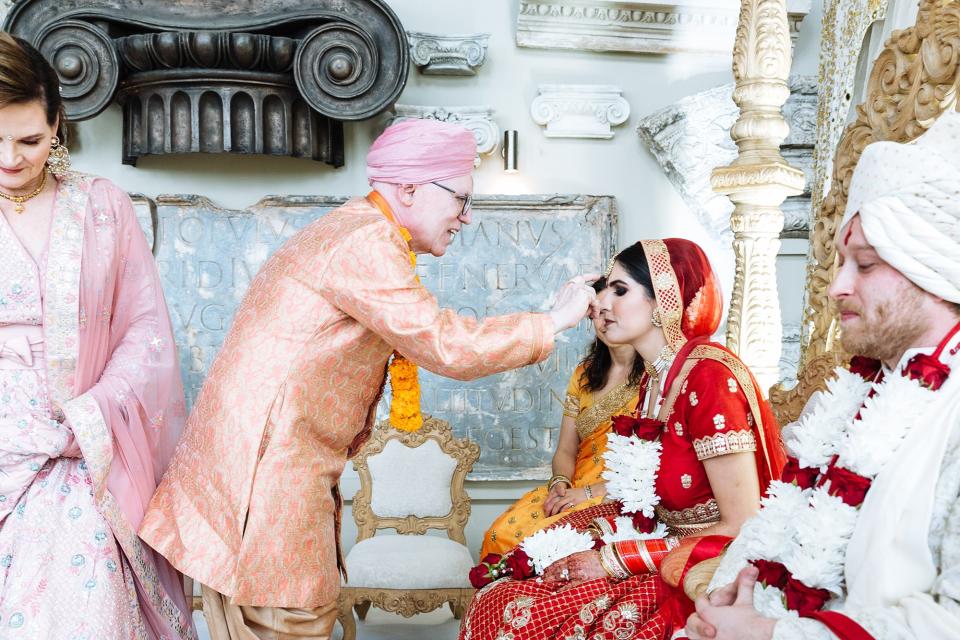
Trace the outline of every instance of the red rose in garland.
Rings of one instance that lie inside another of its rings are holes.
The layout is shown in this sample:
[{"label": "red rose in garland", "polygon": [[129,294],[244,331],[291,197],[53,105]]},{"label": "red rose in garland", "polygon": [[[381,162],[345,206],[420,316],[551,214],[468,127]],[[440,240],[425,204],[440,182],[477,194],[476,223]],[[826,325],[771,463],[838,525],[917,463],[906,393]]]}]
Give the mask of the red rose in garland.
[{"label": "red rose in garland", "polygon": [[861,376],[866,380],[872,380],[882,370],[882,364],[880,360],[875,359],[862,356],[852,356],[849,367],[850,372]]},{"label": "red rose in garland", "polygon": [[752,564],[757,568],[759,572],[757,580],[765,585],[782,589],[785,585],[790,574],[786,568],[782,563],[760,559],[752,560]]},{"label": "red rose in garland", "polygon": [[860,506],[863,502],[872,482],[870,479],[838,466],[832,464],[824,475],[822,482],[830,481],[828,494],[839,497],[847,504],[854,507]]},{"label": "red rose in garland", "polygon": [[921,385],[931,390],[937,390],[941,387],[948,377],[950,373],[950,367],[939,361],[936,354],[932,355],[918,354],[910,359],[904,369],[904,374],[912,380],[919,381]]},{"label": "red rose in garland", "polygon": [[823,606],[831,597],[830,592],[825,589],[807,587],[803,582],[789,576],[783,589],[785,595],[787,607],[792,610],[797,611],[801,617],[820,610]]},{"label": "red rose in garland", "polygon": [[504,562],[507,571],[514,580],[522,580],[531,577],[534,573],[533,564],[528,555],[518,546],[511,554],[507,556]]},{"label": "red rose in garland", "polygon": [[625,437],[629,437],[633,435],[633,424],[636,419],[635,416],[629,415],[618,415],[612,417],[612,430],[618,435]]},{"label": "red rose in garland", "polygon": [[614,432],[623,437],[630,437],[635,436],[643,440],[654,440],[661,436],[663,429],[663,422],[649,418],[640,418],[630,415],[621,415],[612,417],[612,428]]},{"label": "red rose in garland", "polygon": [[481,589],[492,582],[493,578],[490,574],[490,570],[488,566],[481,564],[472,568],[469,573],[469,580],[472,586],[476,589]]},{"label": "red rose in garland", "polygon": [[802,468],[796,458],[792,457],[788,457],[787,462],[783,469],[781,479],[785,483],[792,483],[803,489],[811,488],[815,485],[819,472],[819,468]]},{"label": "red rose in garland", "polygon": [[639,512],[632,514],[632,524],[636,530],[642,533],[649,533],[653,532],[657,525],[657,519],[655,518],[648,517]]},{"label": "red rose in garland", "polygon": [[474,588],[480,589],[504,575],[504,567],[502,555],[490,553],[486,555],[479,564],[471,569],[469,573],[469,581]]}]

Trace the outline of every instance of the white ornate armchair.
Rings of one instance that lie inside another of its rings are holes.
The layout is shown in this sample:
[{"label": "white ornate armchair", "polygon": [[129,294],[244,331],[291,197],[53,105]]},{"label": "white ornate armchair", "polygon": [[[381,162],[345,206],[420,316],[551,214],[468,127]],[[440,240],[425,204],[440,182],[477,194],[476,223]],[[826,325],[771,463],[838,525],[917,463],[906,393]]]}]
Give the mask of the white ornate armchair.
[{"label": "white ornate armchair", "polygon": [[[408,617],[433,610],[447,602],[458,619],[462,615],[474,591],[469,583],[468,574],[475,562],[465,544],[464,529],[471,510],[469,499],[463,487],[465,477],[479,457],[479,445],[464,439],[454,439],[448,422],[428,417],[420,431],[409,433],[397,431],[384,422],[377,424],[370,439],[352,461],[360,477],[360,489],[353,501],[353,516],[358,528],[357,542],[345,559],[348,581],[344,583],[338,603],[345,640],[354,640],[356,633],[354,610],[362,621],[371,605]],[[426,534],[428,529],[446,530],[447,536]],[[393,528],[398,533],[376,535],[379,530]]]}]

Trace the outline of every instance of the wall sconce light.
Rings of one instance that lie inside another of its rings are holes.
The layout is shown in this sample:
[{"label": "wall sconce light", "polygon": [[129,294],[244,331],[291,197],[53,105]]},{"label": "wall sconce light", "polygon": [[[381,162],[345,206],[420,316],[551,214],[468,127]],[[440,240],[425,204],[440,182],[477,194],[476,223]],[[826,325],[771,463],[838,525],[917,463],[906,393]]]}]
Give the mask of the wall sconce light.
[{"label": "wall sconce light", "polygon": [[515,130],[506,130],[504,133],[503,144],[501,150],[501,154],[503,158],[503,167],[505,172],[514,173],[518,172],[518,132]]}]

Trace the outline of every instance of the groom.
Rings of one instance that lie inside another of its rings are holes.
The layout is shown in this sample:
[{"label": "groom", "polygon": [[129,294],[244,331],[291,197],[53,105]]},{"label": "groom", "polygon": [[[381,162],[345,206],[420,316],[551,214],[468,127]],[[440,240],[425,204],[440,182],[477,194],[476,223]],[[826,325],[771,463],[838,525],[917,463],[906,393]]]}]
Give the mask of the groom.
[{"label": "groom", "polygon": [[689,618],[686,631],[692,639],[807,639],[960,638],[960,291],[960,114],[949,112],[912,144],[878,142],[866,147],[853,175],[846,211],[836,240],[840,264],[829,292],[839,311],[844,348],[856,354],[849,373],[841,371],[829,390],[814,397],[801,420],[785,430],[784,438],[791,456],[782,484],[772,485],[760,513],[746,524],[729,548],[711,584],[712,593],[697,600],[697,612]]}]

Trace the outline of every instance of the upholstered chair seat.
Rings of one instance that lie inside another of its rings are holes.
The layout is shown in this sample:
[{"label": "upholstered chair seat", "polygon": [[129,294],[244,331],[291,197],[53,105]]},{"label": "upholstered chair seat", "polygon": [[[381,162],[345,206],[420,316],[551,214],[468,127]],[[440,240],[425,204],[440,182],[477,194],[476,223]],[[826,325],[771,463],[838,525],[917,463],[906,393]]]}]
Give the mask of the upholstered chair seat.
[{"label": "upholstered chair seat", "polygon": [[[462,615],[474,592],[467,577],[474,562],[465,544],[464,529],[470,513],[470,503],[463,486],[465,477],[479,456],[479,447],[473,442],[453,438],[449,423],[430,417],[419,431],[411,433],[397,431],[384,422],[376,425],[370,439],[352,461],[360,479],[360,490],[354,498],[352,511],[358,530],[357,542],[344,559],[347,576],[338,601],[345,640],[354,640],[356,633],[354,610],[362,621],[371,605],[408,617],[435,609],[447,602],[457,618]],[[430,529],[445,530],[445,535]]]}]

